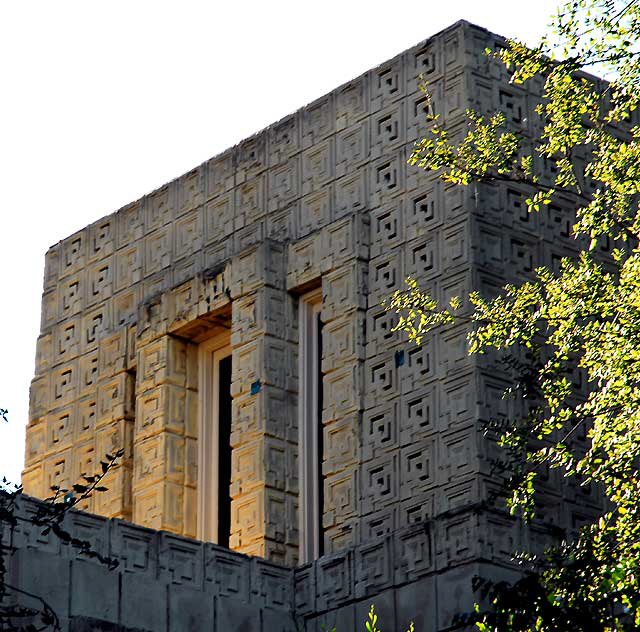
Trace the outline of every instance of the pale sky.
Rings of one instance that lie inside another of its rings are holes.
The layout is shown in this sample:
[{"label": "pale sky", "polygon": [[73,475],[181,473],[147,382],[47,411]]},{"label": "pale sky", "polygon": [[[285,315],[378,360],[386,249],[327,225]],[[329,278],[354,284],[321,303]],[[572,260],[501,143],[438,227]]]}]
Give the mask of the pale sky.
[{"label": "pale sky", "polygon": [[170,180],[280,118],[462,18],[503,35],[534,43],[544,31],[558,0],[515,1],[497,0],[406,0],[398,2],[361,0],[207,2],[203,1],[92,0],[0,0],[0,226],[0,287],[3,293],[0,314],[0,407],[9,409],[9,424],[0,425],[0,474],[18,482],[23,462],[24,427],[28,417],[28,391],[34,368],[35,344],[39,329],[44,254],[49,247],[79,229]]}]

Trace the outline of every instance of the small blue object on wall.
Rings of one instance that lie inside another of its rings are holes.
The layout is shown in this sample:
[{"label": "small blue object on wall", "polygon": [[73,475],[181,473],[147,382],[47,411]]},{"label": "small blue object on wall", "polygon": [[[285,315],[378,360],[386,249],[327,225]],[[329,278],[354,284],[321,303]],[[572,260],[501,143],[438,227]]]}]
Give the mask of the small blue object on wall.
[{"label": "small blue object on wall", "polygon": [[404,365],[405,361],[405,354],[404,350],[400,350],[395,352],[395,363],[396,367],[399,367]]},{"label": "small blue object on wall", "polygon": [[251,395],[256,395],[261,389],[261,383],[259,379],[251,384]]}]

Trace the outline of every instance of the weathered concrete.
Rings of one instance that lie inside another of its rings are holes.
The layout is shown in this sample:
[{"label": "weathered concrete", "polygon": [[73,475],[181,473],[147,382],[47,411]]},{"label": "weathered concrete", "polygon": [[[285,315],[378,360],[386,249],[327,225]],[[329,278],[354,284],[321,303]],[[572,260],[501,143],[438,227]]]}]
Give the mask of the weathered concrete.
[{"label": "weathered concrete", "polygon": [[[12,553],[8,555],[9,583],[44,599],[56,612],[64,629],[80,632],[102,630],[165,632],[201,630],[259,632],[320,631],[335,626],[339,632],[361,627],[373,603],[386,630],[406,630],[411,620],[420,632],[432,632],[447,627],[455,614],[470,608],[473,603],[469,578],[475,574],[505,572],[497,566],[483,568],[472,560],[455,568],[414,564],[419,541],[432,548],[430,529],[413,530],[415,546],[410,551],[400,544],[402,538],[383,538],[366,546],[367,553],[379,552],[375,565],[358,563],[365,547],[330,555],[302,567],[288,568],[213,545],[115,520],[70,511],[64,525],[72,536],[91,541],[95,550],[120,562],[115,571],[93,558],[87,558],[52,535],[44,536],[26,521],[20,521],[7,541]],[[24,496],[19,505],[21,515],[26,517],[39,501]],[[21,596],[24,605],[34,605]],[[409,565],[413,573],[405,572]]]},{"label": "weathered concrete", "polygon": [[[112,577],[73,559],[60,572],[72,587],[78,581],[104,586],[102,602],[82,607],[82,591],[65,600],[64,617],[86,617],[132,628],[185,629],[216,619],[220,629],[290,629],[292,612],[314,630],[324,623],[350,629],[372,602],[402,629],[414,615],[423,631],[448,627],[454,612],[470,604],[470,578],[481,567],[493,574],[510,567],[513,549],[541,547],[553,526],[574,527],[602,510],[598,495],[550,473],[534,526],[526,529],[509,518],[493,493],[501,482],[490,466],[498,451],[494,438],[481,436],[482,421],[522,412],[522,403],[501,399],[509,376],[491,355],[471,358],[466,353],[466,326],[456,326],[434,334],[418,349],[391,330],[396,319],[379,305],[410,274],[442,302],[475,289],[492,296],[504,283],[529,279],[538,265],[557,266],[560,255],[571,254],[570,211],[557,204],[534,216],[525,212],[522,189],[511,185],[455,187],[405,163],[415,140],[426,131],[425,98],[418,85],[421,73],[429,85],[436,113],[454,136],[464,130],[466,108],[505,111],[509,124],[532,139],[538,132],[533,114],[541,86],[511,86],[504,70],[482,52],[502,39],[462,21],[321,98],[161,188],[53,246],[47,253],[41,328],[31,402],[23,483],[28,493],[41,498],[51,484],[66,485],[95,469],[101,454],[124,447],[125,457],[106,483],[110,490],[86,502],[86,510],[152,528],[84,516],[85,530],[104,529],[103,546],[116,547],[124,568]],[[212,334],[226,334],[233,351],[231,443],[231,549],[270,560],[274,565],[167,533],[193,537],[197,534],[198,462],[199,343]],[[318,287],[322,294],[323,557],[294,571],[299,554],[299,433],[298,424],[300,295]],[[18,546],[15,567],[24,583],[32,580],[20,560],[36,545],[44,567],[62,564],[60,554],[31,542]],[[553,175],[552,163],[538,165],[542,180]]]}]

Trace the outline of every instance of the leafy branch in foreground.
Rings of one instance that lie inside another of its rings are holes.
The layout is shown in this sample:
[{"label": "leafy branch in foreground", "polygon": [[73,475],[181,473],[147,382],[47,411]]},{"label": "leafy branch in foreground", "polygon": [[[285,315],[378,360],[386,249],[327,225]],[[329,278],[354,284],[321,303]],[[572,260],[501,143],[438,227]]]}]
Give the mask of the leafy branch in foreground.
[{"label": "leafy branch in foreground", "polygon": [[[105,478],[115,466],[124,453],[122,449],[112,454],[107,454],[100,463],[100,471],[92,475],[82,475],[83,482],[74,484],[69,490],[55,486],[51,487],[54,494],[38,505],[36,513],[28,514],[20,510],[19,501],[23,488],[19,485],[11,485],[4,477],[0,489],[0,528],[12,532],[22,524],[27,524],[41,530],[41,535],[46,536],[52,534],[64,544],[72,547],[83,556],[97,560],[111,569],[116,568],[119,562],[94,550],[91,542],[73,536],[65,527],[65,519],[69,511],[96,493],[107,491],[107,487],[102,484]],[[5,542],[3,536],[0,540],[0,629],[18,632],[40,632],[46,630],[60,630],[60,623],[56,614],[56,604],[50,604],[38,595],[31,593],[11,584],[7,580],[9,571],[8,558],[13,552],[10,543]],[[6,420],[6,410],[0,409],[0,415]],[[38,605],[21,605],[25,602]]]},{"label": "leafy branch in foreground", "polygon": [[[557,271],[539,267],[528,281],[505,287],[500,295],[490,300],[476,292],[469,296],[468,310],[459,299],[442,306],[412,281],[389,301],[388,308],[401,313],[398,327],[419,345],[432,330],[462,321],[470,323],[470,353],[482,354],[488,351],[532,358],[529,380],[534,382],[532,414],[509,422],[502,430],[501,444],[523,458],[514,472],[510,509],[530,520],[535,514],[534,499],[541,467],[556,468],[582,485],[600,489],[608,504],[599,517],[583,527],[576,538],[549,550],[543,557],[524,556],[522,580],[511,584],[477,583],[494,607],[492,612],[479,612],[474,619],[482,631],[640,630],[640,312],[640,126],[633,123],[640,100],[640,3],[611,0],[570,0],[557,12],[550,35],[532,50],[516,42],[490,55],[509,67],[512,83],[544,82],[542,99],[535,112],[539,137],[532,138],[503,114],[469,114],[467,132],[452,138],[434,116],[428,136],[417,144],[409,162],[457,185],[496,186],[513,182],[527,192],[526,206],[532,214],[553,205],[575,218],[572,234],[578,257],[564,259]],[[608,83],[584,74],[593,70],[607,75]],[[578,373],[585,374],[586,389],[574,379]]]},{"label": "leafy branch in foreground", "polygon": [[83,482],[73,484],[71,489],[61,488],[55,484],[51,489],[53,495],[46,499],[34,515],[27,519],[35,526],[43,528],[42,535],[52,533],[63,543],[74,547],[78,552],[87,557],[96,559],[113,570],[118,564],[118,560],[100,554],[93,549],[90,542],[72,537],[70,533],[64,529],[64,519],[69,510],[75,507],[92,496],[96,492],[105,492],[109,489],[101,484],[110,471],[117,465],[117,461],[124,455],[124,450],[120,449],[114,453],[105,455],[104,460],[100,461],[100,471],[94,475],[82,475]]}]

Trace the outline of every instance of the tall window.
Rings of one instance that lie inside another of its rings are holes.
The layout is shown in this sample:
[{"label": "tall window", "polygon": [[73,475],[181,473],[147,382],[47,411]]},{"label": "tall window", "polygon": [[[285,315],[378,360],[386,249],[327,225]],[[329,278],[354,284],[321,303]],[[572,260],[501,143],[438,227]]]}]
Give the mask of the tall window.
[{"label": "tall window", "polygon": [[322,418],[323,395],[321,363],[322,357],[322,323],[320,317],[322,302],[321,290],[319,289],[302,296],[299,303],[299,329],[300,333],[299,356],[299,373],[300,379],[299,410],[300,524],[300,562],[304,563],[315,559],[323,554],[323,530],[322,526],[323,494],[322,458],[323,451]]},{"label": "tall window", "polygon": [[228,335],[215,337],[200,344],[199,355],[199,432],[198,445],[199,459],[198,482],[198,538],[228,547],[229,543],[231,510],[230,487],[231,477],[231,450],[230,443],[231,421],[231,380],[232,358]]}]

